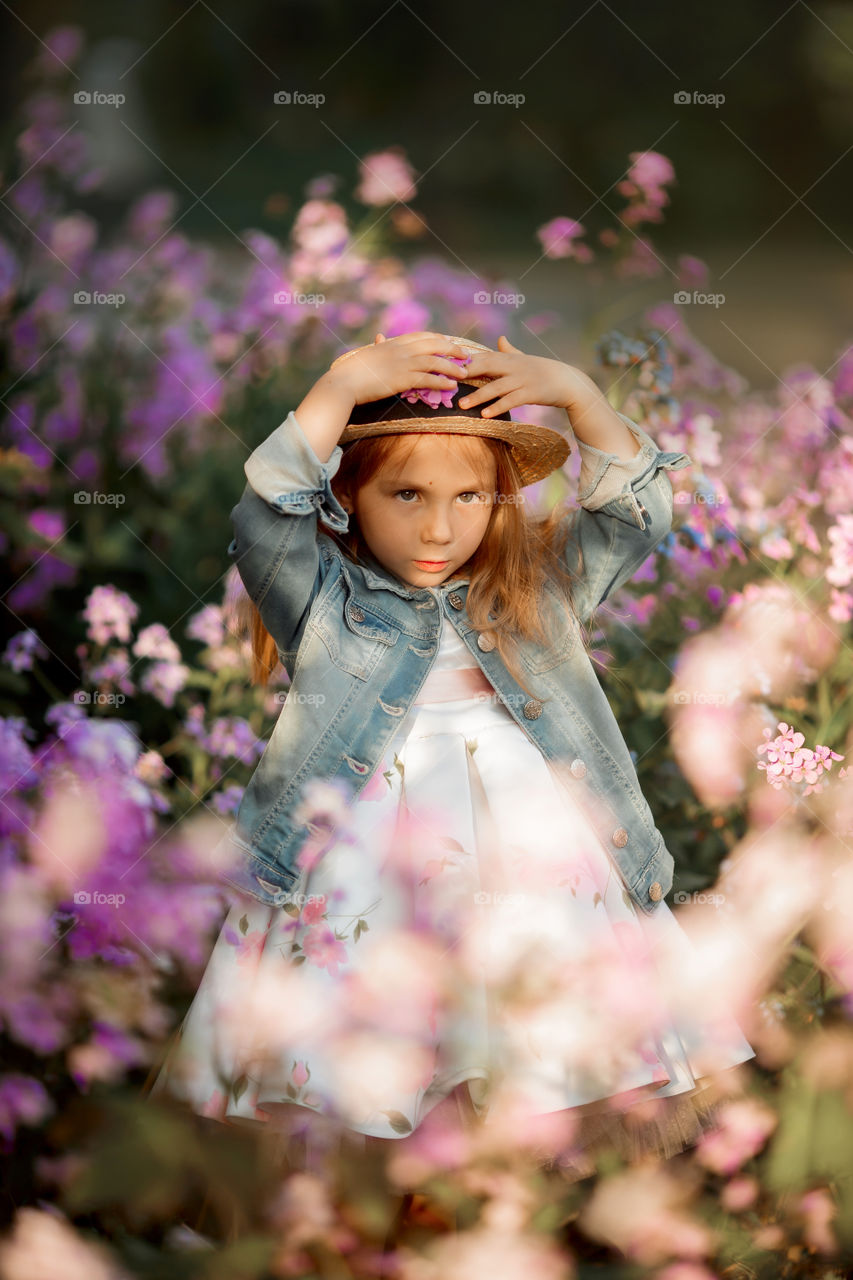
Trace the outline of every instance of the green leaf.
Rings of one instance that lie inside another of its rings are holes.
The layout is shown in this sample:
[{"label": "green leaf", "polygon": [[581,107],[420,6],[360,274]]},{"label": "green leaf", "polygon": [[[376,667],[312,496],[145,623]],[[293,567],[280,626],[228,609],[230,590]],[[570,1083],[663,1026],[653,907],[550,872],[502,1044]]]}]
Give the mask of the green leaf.
[{"label": "green leaf", "polygon": [[238,1101],[248,1086],[248,1078],[246,1074],[242,1074],[234,1083],[232,1088],[233,1100]]},{"label": "green leaf", "polygon": [[244,914],[241,918],[239,922],[239,929],[241,933],[245,936],[248,930],[248,917]]}]

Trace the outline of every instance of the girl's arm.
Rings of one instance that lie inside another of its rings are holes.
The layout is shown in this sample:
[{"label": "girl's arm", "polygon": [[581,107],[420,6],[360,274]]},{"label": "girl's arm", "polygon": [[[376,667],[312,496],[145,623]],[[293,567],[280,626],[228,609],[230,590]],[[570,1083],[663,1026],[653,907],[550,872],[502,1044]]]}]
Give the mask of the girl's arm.
[{"label": "girl's arm", "polygon": [[[326,563],[318,542],[318,524],[338,532],[346,531],[349,518],[331,489],[331,480],[339,468],[343,450],[337,444],[321,459],[293,411],[254,451],[243,465],[247,481],[242,496],[230,514],[234,536],[228,548],[228,557],[235,563],[246,591],[261,614],[262,622],[275,640],[286,669],[291,670],[310,609],[325,576]],[[349,414],[332,411],[323,424],[327,440],[334,431],[339,439]],[[315,438],[322,454],[323,444],[315,429]]]},{"label": "girl's arm", "polygon": [[497,352],[477,353],[469,366],[469,374],[490,376],[495,380],[458,400],[461,408],[484,404],[483,416],[491,416],[525,404],[549,405],[566,409],[581,457],[577,508],[566,517],[568,536],[564,558],[576,581],[572,593],[575,609],[581,620],[587,619],[595,607],[634,574],[671,529],[673,502],[671,483],[663,472],[692,464],[686,453],[660,451],[651,437],[628,417],[614,410],[594,381],[578,369],[557,360],[526,355],[500,335]]},{"label": "girl's arm", "polygon": [[579,618],[585,622],[597,606],[629,580],[671,530],[674,494],[666,471],[692,465],[687,453],[660,450],[648,433],[623,414],[617,414],[628,438],[633,437],[638,447],[632,458],[610,452],[577,439],[581,460],[577,506],[566,518],[568,536],[564,559],[574,577],[571,600]]},{"label": "girl's arm", "polygon": [[450,387],[460,368],[448,357],[466,355],[463,349],[442,336],[425,332],[387,340],[378,335],[376,347],[356,355],[321,376],[299,405],[251,454],[244,466],[247,482],[240,500],[230,513],[234,536],[227,551],[289,670],[299,646],[309,611],[325,577],[327,563],[318,538],[319,523],[338,533],[348,530],[348,516],[331,489],[331,481],[341,465],[342,450],[338,442],[354,406],[413,386]]}]

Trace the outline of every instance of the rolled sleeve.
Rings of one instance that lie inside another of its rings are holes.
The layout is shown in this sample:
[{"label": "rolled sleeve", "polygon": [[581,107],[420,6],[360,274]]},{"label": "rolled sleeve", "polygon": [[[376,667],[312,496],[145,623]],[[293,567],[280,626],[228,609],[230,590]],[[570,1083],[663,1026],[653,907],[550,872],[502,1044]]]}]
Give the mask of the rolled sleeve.
[{"label": "rolled sleeve", "polygon": [[642,446],[635,456],[627,460],[577,441],[582,458],[577,505],[567,518],[566,563],[573,577],[572,600],[577,616],[585,621],[596,607],[629,579],[672,529],[673,493],[666,471],[693,465],[688,453],[660,450],[648,433],[624,415],[618,415]]},{"label": "rolled sleeve", "polygon": [[575,437],[581,459],[581,467],[578,483],[578,502],[588,510],[598,510],[607,502],[624,492],[626,482],[640,476],[648,467],[658,450],[654,442],[648,434],[624,414],[618,413],[619,417],[640,445],[640,450],[630,459],[621,458],[617,455],[603,451]]},{"label": "rolled sleeve", "polygon": [[345,532],[348,528],[348,515],[331,489],[331,479],[338,471],[343,454],[342,446],[336,445],[328,461],[320,462],[292,410],[283,423],[258,446],[244,464],[245,475],[254,492],[276,511],[286,515],[308,515],[316,513],[320,522],[336,532]]},{"label": "rolled sleeve", "polygon": [[619,417],[640,445],[639,451],[631,459],[624,459],[613,453],[608,453],[575,438],[581,458],[581,468],[578,484],[578,504],[588,511],[599,511],[611,504],[611,513],[630,518],[641,528],[644,522],[643,507],[636,499],[636,491],[661,468],[675,470],[692,464],[687,453],[661,450],[649,434],[624,414],[619,413]]}]

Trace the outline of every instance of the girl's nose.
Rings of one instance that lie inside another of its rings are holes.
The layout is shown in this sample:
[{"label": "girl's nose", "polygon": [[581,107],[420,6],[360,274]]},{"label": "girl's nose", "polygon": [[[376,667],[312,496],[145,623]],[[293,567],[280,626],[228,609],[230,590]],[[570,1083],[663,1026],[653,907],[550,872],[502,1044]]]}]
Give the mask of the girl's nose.
[{"label": "girl's nose", "polygon": [[450,520],[446,514],[439,512],[433,512],[425,519],[421,534],[426,542],[446,543],[452,540],[452,534]]}]

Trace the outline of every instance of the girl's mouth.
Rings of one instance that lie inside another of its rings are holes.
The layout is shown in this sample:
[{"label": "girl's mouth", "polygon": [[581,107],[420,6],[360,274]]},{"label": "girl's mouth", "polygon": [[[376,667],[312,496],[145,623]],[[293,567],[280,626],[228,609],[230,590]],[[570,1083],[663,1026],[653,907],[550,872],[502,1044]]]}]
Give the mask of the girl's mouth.
[{"label": "girl's mouth", "polygon": [[449,562],[445,560],[443,561],[437,561],[415,560],[414,562],[417,567],[429,571],[436,571],[444,568]]}]

